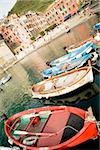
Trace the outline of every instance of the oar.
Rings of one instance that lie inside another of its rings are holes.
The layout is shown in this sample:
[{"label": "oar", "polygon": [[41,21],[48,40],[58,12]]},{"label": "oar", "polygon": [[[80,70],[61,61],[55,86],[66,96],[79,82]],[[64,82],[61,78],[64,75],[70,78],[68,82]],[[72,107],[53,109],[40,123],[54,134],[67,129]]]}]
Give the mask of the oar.
[{"label": "oar", "polygon": [[62,107],[52,112],[51,110],[43,111],[41,111],[38,113],[37,114],[33,112],[34,113],[24,115],[21,117],[28,118],[35,117],[43,115],[49,115],[57,113],[64,111],[65,111],[65,107],[67,106],[62,106]]},{"label": "oar", "polygon": [[29,135],[42,136],[51,136],[55,134],[53,133],[35,133],[24,131],[16,130],[15,129],[14,134],[21,135]]},{"label": "oar", "polygon": [[16,130],[15,129],[14,134],[21,135],[29,135],[42,136],[52,136],[57,135],[61,132],[66,128],[70,128],[77,132],[78,134],[79,131],[72,127],[73,126],[68,125],[64,127],[63,128],[56,132],[50,133],[35,133],[24,131]]}]

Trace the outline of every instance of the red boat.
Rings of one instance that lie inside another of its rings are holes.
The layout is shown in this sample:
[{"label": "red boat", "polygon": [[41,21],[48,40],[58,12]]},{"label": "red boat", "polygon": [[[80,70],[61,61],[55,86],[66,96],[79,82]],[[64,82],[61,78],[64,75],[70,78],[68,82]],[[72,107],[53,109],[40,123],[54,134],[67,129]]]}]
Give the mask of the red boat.
[{"label": "red boat", "polygon": [[73,147],[90,139],[94,139],[98,137],[99,133],[97,128],[96,121],[95,117],[88,112],[78,108],[66,106],[47,106],[49,107],[45,107],[27,110],[14,115],[7,120],[6,119],[5,126],[5,132],[8,137],[12,142],[20,147],[24,148],[27,150],[61,150],[65,148],[69,148]]}]

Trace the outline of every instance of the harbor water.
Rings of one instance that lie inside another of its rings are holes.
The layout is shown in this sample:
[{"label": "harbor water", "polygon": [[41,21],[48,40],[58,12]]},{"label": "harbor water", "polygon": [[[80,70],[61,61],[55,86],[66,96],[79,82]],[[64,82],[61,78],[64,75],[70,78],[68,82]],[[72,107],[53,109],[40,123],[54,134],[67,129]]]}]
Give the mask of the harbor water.
[{"label": "harbor water", "polygon": [[[94,78],[94,82],[83,87],[69,94],[63,96],[52,98],[48,100],[43,99],[41,100],[37,99],[33,99],[31,93],[31,86],[34,84],[44,79],[41,75],[41,71],[47,68],[46,63],[48,61],[54,60],[55,59],[66,54],[66,51],[62,48],[64,48],[64,46],[76,45],[90,37],[89,32],[89,25],[86,23],[82,23],[84,24],[81,24],[77,27],[73,29],[68,33],[66,33],[44,46],[33,52],[22,60],[10,68],[9,68],[8,72],[12,74],[12,79],[0,88],[0,116],[4,113],[6,113],[8,117],[12,116],[12,115],[21,111],[33,108],[45,106],[50,105],[61,105],[72,106],[81,108],[85,110],[90,106],[92,107],[93,111],[94,114],[97,120],[100,120],[99,115],[99,73],[95,70],[93,69]],[[99,150],[99,139],[95,139],[97,140],[90,140],[78,146],[72,149],[76,150]],[[7,140],[7,138],[4,132],[4,121],[0,119],[0,146],[10,146]],[[79,34],[75,34],[76,31]],[[85,29],[85,34],[84,32]]]}]

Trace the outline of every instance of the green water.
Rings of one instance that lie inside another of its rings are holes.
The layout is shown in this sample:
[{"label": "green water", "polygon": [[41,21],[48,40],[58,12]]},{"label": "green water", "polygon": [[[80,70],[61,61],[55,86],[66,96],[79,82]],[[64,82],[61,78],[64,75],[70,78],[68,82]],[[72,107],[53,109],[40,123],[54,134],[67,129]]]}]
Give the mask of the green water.
[{"label": "green water", "polygon": [[[70,44],[72,44],[76,42],[81,42],[82,40],[81,34],[82,35],[86,36],[84,32],[77,29],[79,33],[76,35],[72,33],[74,32],[68,33],[71,35],[66,35],[66,34],[59,38],[46,45],[46,46],[39,49],[28,56],[20,62],[8,70],[12,75],[12,79],[9,82],[2,86],[3,90],[4,91],[0,91],[0,115],[2,115],[2,113],[6,113],[8,117],[12,116],[12,115],[24,110],[30,109],[32,108],[41,107],[45,105],[64,105],[68,106],[68,105],[72,106],[79,107],[86,110],[89,106],[92,106],[94,114],[95,115],[97,120],[99,120],[99,76],[100,75],[95,72],[94,73],[94,77],[95,79],[94,84],[90,85],[89,86],[75,92],[70,95],[66,96],[67,95],[58,98],[50,99],[50,101],[45,101],[44,99],[40,100],[36,99],[32,99],[31,92],[31,87],[33,84],[38,82],[42,80],[40,73],[42,70],[47,68],[46,63],[46,61],[50,61],[61,56],[65,54],[63,47],[66,46],[69,41],[70,40]],[[88,143],[82,144],[82,146],[77,146],[79,147],[75,149],[81,150],[85,149],[98,150],[98,140],[94,141],[92,140]],[[7,138],[4,132],[4,121],[0,121],[0,145],[3,146],[8,146]],[[72,36],[70,39],[69,39],[70,36]]]}]

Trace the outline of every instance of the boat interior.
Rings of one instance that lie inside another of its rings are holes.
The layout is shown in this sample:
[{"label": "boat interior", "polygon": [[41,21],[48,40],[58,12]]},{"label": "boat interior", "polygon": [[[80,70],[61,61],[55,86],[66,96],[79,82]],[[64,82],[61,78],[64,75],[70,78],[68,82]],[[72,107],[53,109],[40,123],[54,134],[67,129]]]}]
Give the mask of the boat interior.
[{"label": "boat interior", "polygon": [[[77,115],[68,111],[63,111],[55,112],[51,111],[51,114],[46,114],[34,117],[30,117],[30,114],[29,117],[23,116],[19,118],[17,118],[9,124],[9,131],[14,139],[18,140],[19,142],[20,143],[24,145],[38,147],[53,146],[62,143],[76,135],[83,127],[84,125],[84,119]],[[22,131],[26,131],[27,133],[26,135],[22,134]],[[36,133],[40,133],[38,136],[34,134]],[[18,134],[16,131],[16,130],[20,132]],[[44,134],[47,133],[46,135]],[[42,135],[43,134],[45,135]]]},{"label": "boat interior", "polygon": [[82,69],[84,70],[78,70],[72,73],[66,75],[66,74],[63,75],[59,77],[60,76],[52,78],[51,78],[47,80],[43,81],[45,82],[40,82],[39,84],[33,85],[32,90],[34,92],[43,94],[44,93],[48,93],[56,91],[64,88],[69,87],[73,85],[83,78],[87,73],[87,69]]}]

